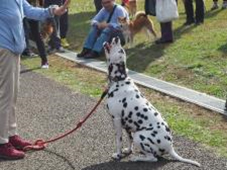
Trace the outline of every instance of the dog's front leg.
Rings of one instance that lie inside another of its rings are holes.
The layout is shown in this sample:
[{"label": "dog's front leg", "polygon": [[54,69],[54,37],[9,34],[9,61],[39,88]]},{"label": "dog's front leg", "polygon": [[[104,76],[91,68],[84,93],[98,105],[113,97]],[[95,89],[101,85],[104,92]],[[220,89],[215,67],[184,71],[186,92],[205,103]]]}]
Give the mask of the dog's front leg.
[{"label": "dog's front leg", "polygon": [[121,159],[122,155],[121,151],[122,145],[122,129],[121,118],[114,118],[113,121],[115,131],[116,143],[116,154],[115,152],[112,156],[113,159],[117,159],[117,160]]},{"label": "dog's front leg", "polygon": [[127,155],[131,154],[133,150],[133,144],[132,146],[133,141],[132,134],[129,130],[126,130],[128,139],[128,147],[123,149],[122,152]]}]

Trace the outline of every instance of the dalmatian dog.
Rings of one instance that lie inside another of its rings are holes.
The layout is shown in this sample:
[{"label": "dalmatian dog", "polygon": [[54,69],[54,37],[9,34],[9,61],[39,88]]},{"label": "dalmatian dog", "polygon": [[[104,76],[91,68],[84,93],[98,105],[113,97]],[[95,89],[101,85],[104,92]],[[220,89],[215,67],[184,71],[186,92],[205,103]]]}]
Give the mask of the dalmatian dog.
[{"label": "dalmatian dog", "polygon": [[[166,122],[164,121],[159,112],[141,93],[137,87],[134,83],[132,79],[129,78],[127,74],[126,63],[126,55],[125,51],[122,47],[120,42],[120,38],[117,37],[112,39],[112,43],[104,42],[103,46],[105,51],[107,61],[108,71],[108,81],[109,87],[107,101],[107,108],[113,120],[113,123],[116,135],[116,152],[111,156],[115,159],[121,159],[124,154],[130,154],[133,150],[133,146],[138,148],[142,154],[138,156],[132,156],[131,161],[144,161],[157,162],[157,156],[161,156],[168,153],[174,158],[179,161],[192,164],[197,166],[201,166],[198,162],[183,158],[176,153],[173,147],[173,142],[171,133],[169,128]],[[125,129],[128,137],[128,147],[122,150],[122,129]]]}]

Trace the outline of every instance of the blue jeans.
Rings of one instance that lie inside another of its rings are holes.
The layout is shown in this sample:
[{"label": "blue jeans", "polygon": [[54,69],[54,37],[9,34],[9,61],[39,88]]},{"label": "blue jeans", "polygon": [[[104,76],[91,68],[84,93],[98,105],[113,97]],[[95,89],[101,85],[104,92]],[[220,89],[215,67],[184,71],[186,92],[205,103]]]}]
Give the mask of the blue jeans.
[{"label": "blue jeans", "polygon": [[100,30],[96,27],[98,26],[92,26],[89,33],[87,38],[86,39],[84,46],[84,48],[90,49],[96,52],[100,53],[102,51],[103,47],[103,43],[106,41],[110,41],[113,37],[117,36],[122,37],[122,33],[119,30],[112,27],[108,27],[102,30]]}]

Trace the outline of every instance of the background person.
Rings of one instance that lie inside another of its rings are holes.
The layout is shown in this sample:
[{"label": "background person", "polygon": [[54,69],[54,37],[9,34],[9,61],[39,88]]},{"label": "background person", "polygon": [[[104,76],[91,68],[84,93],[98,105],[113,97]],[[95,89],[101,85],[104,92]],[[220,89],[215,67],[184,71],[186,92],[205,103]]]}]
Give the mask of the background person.
[{"label": "background person", "polygon": [[92,19],[91,24],[91,28],[89,33],[85,41],[83,49],[80,54],[77,55],[77,57],[92,58],[94,58],[99,57],[100,53],[101,53],[103,48],[103,44],[105,41],[109,41],[112,37],[117,36],[121,37],[123,36],[121,30],[120,31],[120,26],[118,22],[118,18],[121,17],[127,17],[127,19],[129,19],[128,14],[124,7],[115,3],[115,0],[102,0],[102,3],[103,7],[96,16]]}]

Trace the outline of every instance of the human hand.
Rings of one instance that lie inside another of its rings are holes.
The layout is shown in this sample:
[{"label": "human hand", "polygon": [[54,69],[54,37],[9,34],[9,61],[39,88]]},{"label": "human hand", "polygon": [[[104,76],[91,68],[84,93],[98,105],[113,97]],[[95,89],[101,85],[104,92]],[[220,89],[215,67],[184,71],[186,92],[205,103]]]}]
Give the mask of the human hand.
[{"label": "human hand", "polygon": [[108,23],[104,22],[100,23],[97,24],[99,25],[97,25],[99,29],[103,29],[107,27],[108,27]]},{"label": "human hand", "polygon": [[53,14],[58,16],[62,15],[66,12],[71,0],[66,0],[64,4],[62,6],[54,8],[53,13]]}]

